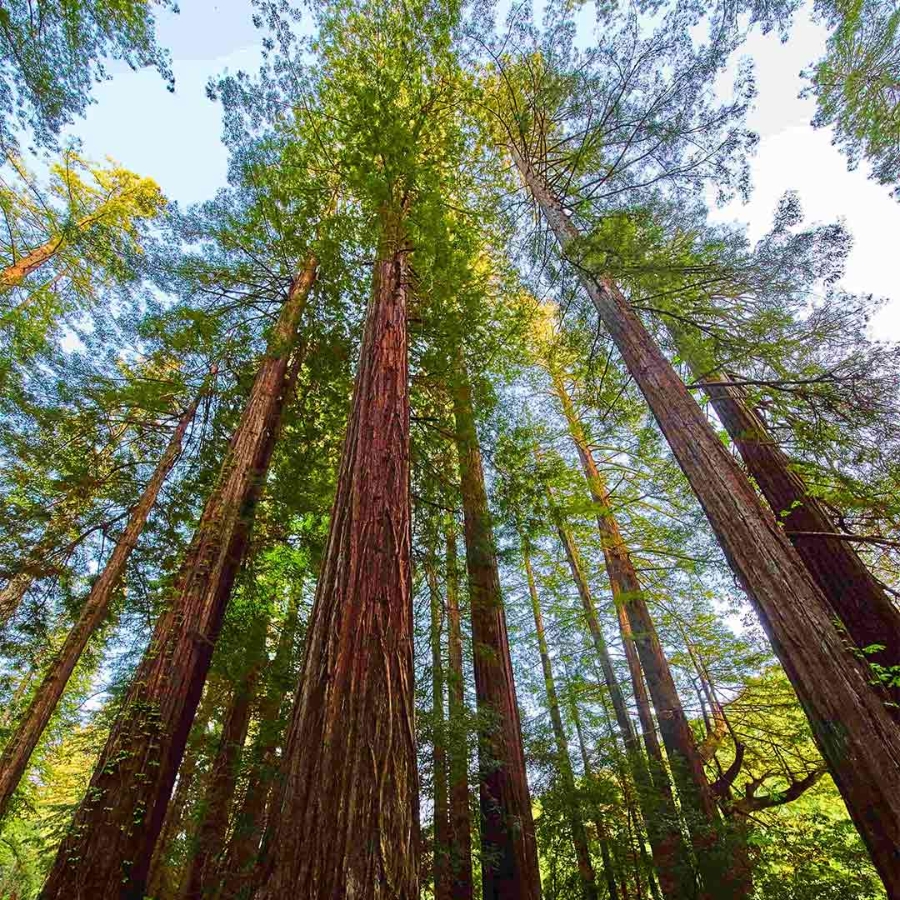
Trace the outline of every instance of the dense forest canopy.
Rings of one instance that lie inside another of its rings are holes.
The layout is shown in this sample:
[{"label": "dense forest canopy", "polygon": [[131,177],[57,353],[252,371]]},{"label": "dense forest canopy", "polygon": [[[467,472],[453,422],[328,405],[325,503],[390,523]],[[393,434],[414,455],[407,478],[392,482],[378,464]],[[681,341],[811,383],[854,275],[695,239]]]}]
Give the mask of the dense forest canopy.
[{"label": "dense forest canopy", "polygon": [[19,900],[356,898],[360,900],[602,900],[900,900],[900,348],[872,332],[880,301],[841,283],[853,238],[844,222],[808,222],[797,193],[785,192],[758,240],[709,208],[750,194],[755,76],[741,49],[755,31],[787,36],[798,17],[811,15],[830,30],[823,58],[809,61],[805,87],[841,151],[896,197],[900,170],[900,11],[894,2],[561,2],[503,7],[459,0],[252,1],[246,10],[263,36],[259,71],[209,72],[208,99],[220,105],[228,178],[211,200],[182,207],[153,179],[84,154],[77,125],[112,60],[156,68],[172,87],[170,58],[155,36],[155,14],[178,11],[170,2],[0,3],[0,614],[0,897]]}]

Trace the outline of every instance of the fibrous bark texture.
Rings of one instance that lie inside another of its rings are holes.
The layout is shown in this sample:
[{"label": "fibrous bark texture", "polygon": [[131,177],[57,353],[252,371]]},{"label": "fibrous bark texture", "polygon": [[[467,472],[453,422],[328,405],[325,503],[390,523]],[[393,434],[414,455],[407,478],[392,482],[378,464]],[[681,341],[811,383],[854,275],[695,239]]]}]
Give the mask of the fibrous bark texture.
[{"label": "fibrous bark texture", "polygon": [[[743,585],[806,712],[819,747],[891,897],[900,897],[900,729],[869,684],[867,669],[849,654],[831,620],[831,607],[810,576],[785,535],[715,433],[704,414],[614,282],[600,273],[594,275],[579,267],[580,280],[650,408],[701,505],[732,568]],[[516,162],[564,253],[577,256],[579,230],[525,159],[512,147]]]},{"label": "fibrous bark texture", "polygon": [[0,818],[5,812],[8,804],[26,770],[31,755],[55,710],[73,672],[91,637],[103,623],[132,551],[135,547],[165,480],[179,458],[184,437],[192,421],[200,400],[198,396],[183,413],[157,466],[131,513],[128,523],[99,577],[95,581],[76,621],[59,652],[49,666],[27,710],[4,748],[0,764]]},{"label": "fibrous bark texture", "polygon": [[[702,382],[717,415],[740,453],[744,463],[785,530],[806,568],[830,603],[853,642],[860,648],[872,648],[878,645],[884,649],[868,653],[867,660],[885,667],[900,666],[900,612],[848,541],[826,535],[837,534],[831,516],[821,501],[811,495],[802,477],[792,466],[787,456],[770,435],[764,422],[749,406],[743,388],[709,377]],[[900,685],[889,689],[893,706],[888,707],[896,717],[900,716]]]},{"label": "fibrous bark texture", "polygon": [[285,750],[284,786],[265,837],[267,860],[257,898],[303,897],[307,900],[415,900],[418,896],[418,813],[414,705],[410,562],[409,419],[407,337],[408,254],[399,217],[384,212],[380,245],[326,550],[309,627],[306,656]]},{"label": "fibrous bark texture", "polygon": [[150,863],[229,599],[232,585],[246,548],[253,511],[270,460],[287,383],[286,373],[302,310],[316,274],[316,261],[311,258],[292,285],[222,466],[219,478],[206,504],[168,606],[159,619],[146,654],[138,668],[92,778],[87,794],[61,847],[40,896],[44,900],[95,900],[102,897],[143,897]]},{"label": "fibrous bark texture", "polygon": [[482,726],[479,731],[479,783],[481,808],[482,884],[484,900],[539,900],[541,887],[521,731],[504,608],[468,376],[460,354],[453,396],[463,504],[477,704]]}]

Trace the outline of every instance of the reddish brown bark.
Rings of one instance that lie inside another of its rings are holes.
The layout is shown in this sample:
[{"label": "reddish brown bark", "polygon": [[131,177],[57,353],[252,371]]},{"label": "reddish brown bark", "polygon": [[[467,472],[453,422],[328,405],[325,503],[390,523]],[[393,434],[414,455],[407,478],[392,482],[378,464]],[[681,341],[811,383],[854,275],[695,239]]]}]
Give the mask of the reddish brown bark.
[{"label": "reddish brown bark", "polygon": [[95,581],[76,621],[59,652],[49,666],[29,706],[6,745],[0,763],[0,818],[5,812],[8,804],[26,770],[32,753],[55,710],[73,672],[90,639],[103,623],[132,551],[135,547],[165,480],[180,456],[184,436],[192,421],[200,401],[200,396],[185,410],[140,498],[132,510],[127,526],[100,575]]},{"label": "reddish brown bark", "polygon": [[[831,606],[814,583],[771,513],[763,508],[755,492],[672,367],[613,281],[601,274],[594,275],[579,266],[579,279],[642,393],[698,499],[731,566],[747,592],[802,703],[819,746],[852,817],[891,896],[900,898],[900,729],[869,685],[867,669],[849,656],[831,620]],[[513,149],[515,161],[566,255],[577,255],[579,232],[560,204],[524,159]]]},{"label": "reddish brown bark", "polygon": [[543,618],[535,580],[528,541],[523,539],[522,551],[544,679],[545,689],[552,728],[557,747],[557,768],[567,794],[569,809],[569,824],[584,895],[589,900],[595,900],[599,897],[594,869],[591,859],[586,829],[582,815],[569,753],[568,740],[563,723],[543,622]]},{"label": "reddish brown bark", "polygon": [[[695,847],[698,870],[708,894],[727,889],[734,898],[745,896],[749,888],[743,879],[729,873],[727,854],[719,845],[718,827],[720,818],[715,796],[706,777],[703,761],[681,702],[667,661],[664,654],[631,557],[611,510],[609,494],[559,371],[553,371],[553,383],[578,453],[592,498],[597,506],[597,521],[607,573],[616,606],[625,609],[630,631],[653,702],[686,822]],[[662,780],[664,770],[657,766],[654,772],[657,782]]]},{"label": "reddish brown bark", "polygon": [[287,384],[286,373],[300,317],[317,269],[312,258],[294,280],[228,451],[217,483],[209,497],[182,567],[170,605],[158,620],[148,650],[138,668],[91,781],[88,792],[62,845],[40,896],[44,900],[85,900],[107,896],[142,897],[151,860],[236,574],[246,548],[254,508],[271,455]]},{"label": "reddish brown bark", "polygon": [[[884,649],[867,655],[868,661],[887,667],[900,665],[900,612],[849,542],[824,535],[836,532],[831,516],[821,501],[811,495],[802,477],[792,466],[787,456],[770,435],[762,419],[749,407],[743,388],[724,384],[713,378],[705,378],[703,383],[718,417],[726,429],[766,500],[780,521],[806,568],[828,600],[853,642],[861,649],[881,645]],[[900,716],[900,685],[888,690],[894,705],[889,707],[895,717]],[[822,536],[808,536],[811,532]]]},{"label": "reddish brown bark", "polygon": [[32,250],[0,271],[0,289],[8,289],[21,283],[27,276],[41,267],[55,255],[64,243],[64,238],[53,238]]},{"label": "reddish brown bark", "polygon": [[583,572],[579,553],[570,532],[554,509],[559,537],[564,547],[572,575],[577,587],[613,707],[616,721],[624,741],[630,770],[637,789],[638,799],[650,842],[661,889],[665,897],[674,899],[692,895],[695,885],[693,868],[680,832],[680,819],[661,754],[650,757],[650,767],[643,756],[596,612],[589,586]]},{"label": "reddish brown bark", "polygon": [[446,558],[449,676],[448,680],[449,736],[448,747],[450,790],[450,846],[451,896],[456,900],[473,900],[473,887],[471,835],[471,815],[469,801],[467,720],[464,694],[465,690],[461,621],[459,603],[457,541],[455,528],[451,522],[446,532]]},{"label": "reddish brown bark", "polygon": [[468,376],[460,354],[453,396],[464,517],[477,705],[482,724],[479,730],[479,784],[481,809],[482,887],[484,900],[539,900],[541,892],[540,876],[511,657],[492,528]]},{"label": "reddish brown bark", "polygon": [[444,613],[440,595],[433,559],[424,563],[430,598],[432,667],[432,699],[434,832],[433,865],[434,897],[438,900],[447,900],[451,897],[449,871],[450,835],[446,741],[446,727],[444,711],[444,673],[442,653],[442,637]]},{"label": "reddish brown bark", "polygon": [[198,829],[193,855],[189,863],[181,895],[184,900],[201,900],[214,894],[218,887],[218,869],[229,823],[229,815],[240,769],[243,748],[248,732],[256,687],[265,649],[265,636],[267,624],[267,620],[256,624],[248,652],[248,667],[245,675],[235,687],[223,724],[219,745],[211,770],[202,805],[202,819]]},{"label": "reddish brown bark", "polygon": [[327,548],[310,623],[305,663],[286,745],[283,791],[266,833],[267,864],[258,898],[304,897],[312,900],[341,897],[413,900],[418,897],[418,808],[415,735],[413,716],[412,616],[410,572],[409,431],[407,332],[408,254],[400,220],[386,212],[383,216],[381,240],[334,505]]},{"label": "reddish brown bark", "polygon": [[192,727],[192,731],[178,775],[178,779],[151,862],[146,895],[154,900],[171,900],[176,896],[180,878],[180,869],[169,865],[169,845],[182,828],[189,808],[189,800],[198,772],[198,763],[207,734],[208,724],[220,701],[220,691],[217,684],[210,679],[207,684]]}]

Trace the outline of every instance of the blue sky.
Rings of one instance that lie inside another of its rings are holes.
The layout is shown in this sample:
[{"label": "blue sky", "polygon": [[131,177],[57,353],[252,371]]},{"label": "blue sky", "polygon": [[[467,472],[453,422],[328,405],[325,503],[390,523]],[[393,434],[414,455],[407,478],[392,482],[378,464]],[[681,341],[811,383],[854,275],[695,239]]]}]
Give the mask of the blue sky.
[{"label": "blue sky", "polygon": [[[872,336],[900,341],[900,267],[897,262],[897,237],[900,233],[900,204],[889,197],[887,190],[868,180],[864,168],[848,173],[844,157],[830,144],[830,132],[813,130],[809,125],[814,109],[813,101],[797,98],[803,84],[799,72],[822,54],[826,32],[811,21],[809,4],[798,15],[788,43],[782,44],[775,35],[752,35],[743,52],[754,60],[760,96],[749,122],[762,139],[752,164],[754,191],[749,204],[735,203],[714,213],[717,218],[748,223],[752,238],[765,232],[778,199],[788,189],[798,190],[810,221],[830,221],[843,218],[856,239],[843,285],[851,290],[896,298],[872,324]],[[184,205],[211,197],[225,181],[227,156],[220,142],[220,109],[205,97],[206,80],[226,70],[255,70],[260,60],[260,33],[252,26],[250,0],[184,0],[180,14],[163,13],[159,17],[159,41],[171,51],[177,91],[171,95],[156,72],[116,68],[114,79],[98,86],[86,119],[77,122],[69,132],[81,138],[87,154],[96,159],[110,156],[127,167],[156,179],[169,197]]]}]

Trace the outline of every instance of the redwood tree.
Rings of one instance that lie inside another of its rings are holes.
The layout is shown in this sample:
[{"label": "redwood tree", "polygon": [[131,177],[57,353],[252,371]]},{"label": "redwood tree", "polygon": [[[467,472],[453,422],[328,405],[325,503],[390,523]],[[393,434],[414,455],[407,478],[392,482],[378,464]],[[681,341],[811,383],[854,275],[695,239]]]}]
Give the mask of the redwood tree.
[{"label": "redwood tree", "polygon": [[[791,544],[733,460],[690,393],[613,280],[579,266],[579,279],[652,411],[677,460],[701,504],[726,557],[753,602],[775,650],[805,708],[818,743],[851,814],[888,889],[900,893],[900,870],[895,861],[900,840],[900,730],[879,698],[870,689],[866,669],[848,654],[831,620],[830,607],[795,554]],[[579,231],[545,181],[515,145],[509,149],[526,184],[537,201],[564,254],[578,262]]]},{"label": "redwood tree", "polygon": [[271,455],[284,393],[287,388],[286,372],[305,302],[316,276],[316,259],[310,257],[291,285],[239,423],[223,461],[219,479],[207,501],[167,609],[158,619],[149,647],[133,679],[88,788],[41,893],[42,900],[54,898],[84,898],[116,894],[142,896],[150,864],[235,577],[247,543],[253,510]]},{"label": "redwood tree", "polygon": [[403,900],[418,898],[418,786],[413,712],[412,629],[410,551],[408,364],[406,322],[409,285],[409,255],[401,207],[381,209],[381,233],[350,418],[348,423],[326,551],[309,625],[306,655],[285,749],[284,785],[266,834],[267,857],[257,898],[355,896],[360,898],[390,896]]},{"label": "redwood tree", "polygon": [[477,704],[481,721],[479,744],[482,862],[482,885],[484,896],[493,900],[537,900],[540,896],[540,878],[518,710],[505,613],[472,400],[471,386],[461,353],[457,356],[457,372],[452,388],[464,518]]},{"label": "redwood tree", "polygon": [[141,496],[131,512],[127,526],[85,601],[78,618],[67,636],[62,648],[49,665],[43,680],[0,757],[0,818],[4,812],[26,769],[31,755],[48,723],[89,640],[104,622],[132,551],[135,547],[165,480],[180,456],[184,437],[193,420],[201,398],[199,395],[183,413],[158,463]]}]

